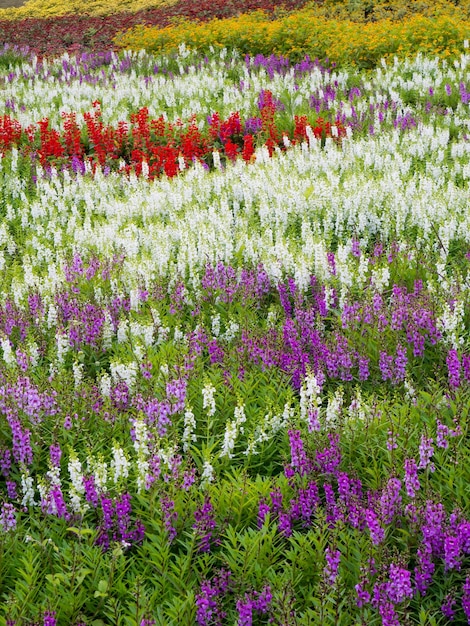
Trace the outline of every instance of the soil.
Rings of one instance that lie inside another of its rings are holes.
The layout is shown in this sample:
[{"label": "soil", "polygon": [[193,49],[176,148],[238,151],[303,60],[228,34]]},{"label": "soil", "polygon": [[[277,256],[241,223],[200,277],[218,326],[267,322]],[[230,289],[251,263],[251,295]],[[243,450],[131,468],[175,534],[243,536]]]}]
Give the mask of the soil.
[{"label": "soil", "polygon": [[22,6],[25,2],[25,0],[0,0],[0,9],[16,7],[15,8]]}]

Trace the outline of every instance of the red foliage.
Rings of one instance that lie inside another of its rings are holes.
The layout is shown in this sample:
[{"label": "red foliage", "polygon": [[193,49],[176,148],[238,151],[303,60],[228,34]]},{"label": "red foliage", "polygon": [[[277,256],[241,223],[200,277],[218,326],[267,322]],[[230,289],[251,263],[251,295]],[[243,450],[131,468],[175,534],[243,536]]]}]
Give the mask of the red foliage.
[{"label": "red foliage", "polygon": [[[0,20],[0,31],[3,42],[27,47],[40,56],[47,55],[52,57],[67,51],[72,53],[76,52],[109,50],[114,48],[113,39],[118,33],[138,24],[145,24],[162,27],[167,26],[176,18],[184,18],[194,21],[207,21],[214,18],[222,19],[236,16],[241,13],[262,9],[271,14],[282,5],[275,0],[203,0],[196,2],[192,0],[179,0],[174,6],[142,10],[135,13],[120,13],[107,16],[71,15],[44,19],[27,19],[15,21]],[[291,11],[303,6],[307,0],[288,0],[284,4]]]}]

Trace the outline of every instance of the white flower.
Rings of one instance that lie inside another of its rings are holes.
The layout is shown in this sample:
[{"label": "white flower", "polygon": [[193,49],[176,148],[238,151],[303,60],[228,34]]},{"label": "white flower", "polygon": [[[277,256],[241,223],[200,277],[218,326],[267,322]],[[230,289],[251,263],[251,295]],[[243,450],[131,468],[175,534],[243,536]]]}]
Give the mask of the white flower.
[{"label": "white flower", "polygon": [[111,316],[108,311],[105,311],[105,318],[104,323],[102,329],[102,336],[103,346],[106,350],[110,348],[112,344],[112,339],[114,338],[115,334],[112,322]]},{"label": "white flower", "polygon": [[115,384],[120,381],[124,381],[131,392],[134,389],[138,371],[137,364],[133,362],[125,364],[117,361],[114,361],[110,363],[111,377]]},{"label": "white flower", "polygon": [[191,409],[192,408],[187,408],[184,414],[184,430],[182,439],[183,443],[183,451],[186,452],[188,451],[190,446],[190,442],[197,442],[197,437],[194,431],[196,428],[196,422],[194,414]]},{"label": "white flower", "polygon": [[208,483],[212,483],[214,481],[215,475],[214,469],[210,462],[206,460],[203,465],[203,471],[201,477],[201,488],[204,488]]},{"label": "white flower", "polygon": [[220,458],[227,456],[229,459],[233,458],[233,452],[238,434],[244,432],[244,427],[241,425],[246,422],[246,418],[244,410],[244,406],[240,404],[235,408],[234,413],[235,420],[227,422]]},{"label": "white flower", "polygon": [[119,446],[115,445],[113,447],[113,458],[111,459],[110,466],[113,472],[113,479],[115,485],[123,478],[127,480],[129,472],[129,462],[125,454]]},{"label": "white flower", "polygon": [[117,334],[117,339],[120,344],[124,343],[128,340],[129,332],[129,324],[128,320],[121,320],[118,325]]},{"label": "white flower", "polygon": [[15,365],[16,363],[15,355],[12,349],[10,342],[8,338],[1,338],[1,344],[3,351],[3,359],[7,365]]},{"label": "white flower", "polygon": [[21,504],[23,506],[27,506],[31,505],[32,506],[36,505],[36,502],[34,498],[33,478],[26,473],[21,473],[21,484],[23,496]]},{"label": "white flower", "polygon": [[101,394],[105,397],[109,397],[111,392],[111,387],[112,383],[111,378],[108,373],[104,373],[101,377],[99,382],[99,386]]},{"label": "white flower", "polygon": [[82,497],[85,492],[83,481],[83,477],[82,466],[79,460],[72,453],[68,465],[68,470],[71,483],[69,492],[71,505],[73,511],[82,513],[88,509],[89,507],[87,503],[82,501]]},{"label": "white flower", "polygon": [[216,391],[215,387],[213,387],[211,383],[207,383],[202,389],[203,401],[203,408],[207,410],[207,416],[211,417],[215,414],[216,408],[215,398],[214,398]]},{"label": "white flower", "polygon": [[226,330],[224,334],[224,337],[227,342],[231,342],[236,336],[239,331],[239,324],[232,320],[230,320],[227,326]]},{"label": "white flower", "polygon": [[212,317],[211,327],[213,336],[217,338],[219,336],[220,332],[220,315],[218,314]]},{"label": "white flower", "polygon": [[99,460],[94,457],[87,457],[87,463],[89,472],[93,474],[95,482],[96,487],[103,492],[106,490],[106,486],[108,478],[108,470],[106,462]]},{"label": "white flower", "polygon": [[340,417],[344,399],[343,392],[342,388],[339,388],[332,397],[329,398],[325,414],[325,422],[327,426],[333,428],[337,426],[339,417]]},{"label": "white flower", "polygon": [[70,349],[70,343],[67,336],[63,332],[57,331],[56,335],[57,357],[57,364],[62,365],[64,361],[65,356]]},{"label": "white flower", "polygon": [[83,377],[83,373],[84,367],[83,363],[79,363],[75,361],[72,367],[73,371],[74,383],[76,388],[79,387],[82,381]]}]

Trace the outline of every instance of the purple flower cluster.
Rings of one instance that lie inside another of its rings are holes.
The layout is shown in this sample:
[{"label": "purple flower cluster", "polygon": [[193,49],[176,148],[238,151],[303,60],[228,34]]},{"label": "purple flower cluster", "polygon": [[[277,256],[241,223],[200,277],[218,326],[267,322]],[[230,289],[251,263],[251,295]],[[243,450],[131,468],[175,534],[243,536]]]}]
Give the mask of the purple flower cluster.
[{"label": "purple flower cluster", "polygon": [[144,537],[145,530],[140,520],[137,519],[133,524],[131,518],[132,509],[130,504],[131,498],[130,494],[125,493],[113,500],[102,495],[101,498],[101,508],[102,518],[96,543],[102,546],[104,550],[109,549],[111,541],[120,542],[127,547],[133,544],[141,543]]},{"label": "purple flower cluster", "polygon": [[44,613],[43,620],[43,626],[56,626],[57,622],[56,617],[56,612],[54,611],[47,611]]},{"label": "purple flower cluster", "polygon": [[341,556],[340,550],[331,550],[328,545],[325,551],[326,566],[323,571],[323,578],[328,586],[332,586],[335,584],[338,574],[339,567]]},{"label": "purple flower cluster", "polygon": [[420,488],[420,484],[418,476],[418,467],[415,460],[409,458],[405,460],[404,468],[405,470],[404,481],[407,493],[409,497],[414,498],[415,494]]},{"label": "purple flower cluster", "polygon": [[261,592],[253,592],[245,594],[243,601],[241,598],[237,600],[236,606],[238,613],[238,626],[252,626],[253,622],[253,614],[266,615],[269,611],[272,600],[271,590],[269,586],[265,586]]},{"label": "purple flower cluster", "polygon": [[0,526],[3,532],[6,532],[15,530],[17,524],[15,507],[11,504],[6,502],[2,504],[0,511]]},{"label": "purple flower cluster", "polygon": [[169,499],[168,497],[164,497],[160,500],[162,511],[165,529],[168,535],[168,540],[170,543],[176,538],[177,534],[176,527],[175,529],[174,524],[178,517],[178,515],[174,508],[174,501]]},{"label": "purple flower cluster", "polygon": [[290,446],[291,458],[291,468],[302,476],[310,473],[312,469],[312,465],[306,454],[300,432],[299,430],[289,430],[288,434]]},{"label": "purple flower cluster", "polygon": [[222,626],[226,613],[222,610],[221,605],[223,598],[229,589],[231,581],[231,572],[227,570],[221,570],[217,576],[211,581],[205,580],[201,586],[200,593],[196,595],[195,603],[196,605],[196,619],[198,626]]},{"label": "purple flower cluster", "polygon": [[196,533],[196,537],[198,542],[198,550],[201,552],[210,552],[212,546],[215,540],[213,535],[216,527],[216,522],[214,516],[214,510],[209,496],[206,496],[202,507],[196,510],[194,514],[195,520],[193,527]]}]

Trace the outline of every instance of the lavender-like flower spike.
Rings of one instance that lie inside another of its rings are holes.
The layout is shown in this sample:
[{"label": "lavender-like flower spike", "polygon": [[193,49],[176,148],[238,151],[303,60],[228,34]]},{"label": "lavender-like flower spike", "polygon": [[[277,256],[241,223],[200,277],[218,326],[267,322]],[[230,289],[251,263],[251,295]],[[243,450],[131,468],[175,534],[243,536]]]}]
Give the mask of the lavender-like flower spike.
[{"label": "lavender-like flower spike", "polygon": [[339,567],[340,562],[341,554],[339,550],[331,550],[328,545],[325,551],[326,566],[324,568],[323,573],[323,577],[328,586],[333,586],[335,583],[337,578]]},{"label": "lavender-like flower spike", "polygon": [[196,522],[193,524],[193,528],[196,532],[196,536],[198,540],[198,548],[200,552],[209,552],[212,546],[213,538],[213,533],[216,527],[216,523],[214,517],[214,511],[209,496],[206,496],[203,506],[195,511],[194,515]]},{"label": "lavender-like flower spike", "polygon": [[420,484],[417,471],[418,468],[415,460],[410,458],[405,460],[404,469],[405,467],[405,473],[404,480],[407,493],[409,497],[414,498],[415,494],[420,488]]}]

